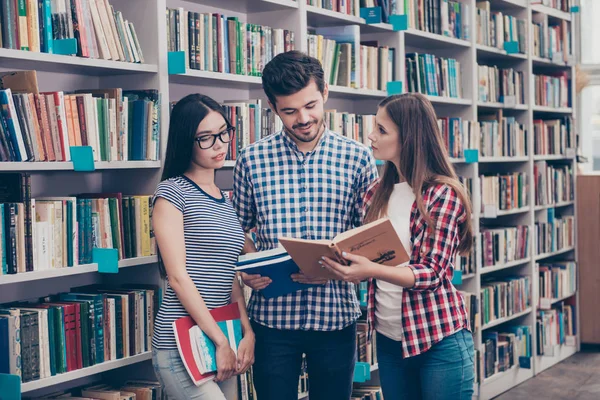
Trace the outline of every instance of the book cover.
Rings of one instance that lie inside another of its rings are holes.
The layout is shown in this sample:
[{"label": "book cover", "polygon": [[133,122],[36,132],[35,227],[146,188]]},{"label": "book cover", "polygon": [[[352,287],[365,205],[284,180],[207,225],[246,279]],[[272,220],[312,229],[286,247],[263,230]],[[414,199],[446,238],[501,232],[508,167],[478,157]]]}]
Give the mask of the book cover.
[{"label": "book cover", "polygon": [[[201,373],[204,374],[217,371],[216,352],[216,347],[210,338],[196,325],[189,330],[190,340],[192,344],[192,350],[194,354],[194,359],[199,368]],[[241,322],[238,318],[233,320],[219,321],[217,324],[228,340],[237,357],[237,350],[242,337],[242,331]]]},{"label": "book cover", "polygon": [[[203,383],[212,380],[215,375],[214,371],[204,374],[201,373],[197,363],[195,361],[190,338],[189,331],[192,327],[196,325],[195,321],[189,316],[180,318],[173,322],[173,328],[179,353],[183,363],[191,379],[197,387]],[[229,305],[210,310],[210,312],[216,322],[238,319],[240,318],[239,309],[237,303],[233,303]]]},{"label": "book cover", "polygon": [[391,222],[388,218],[383,218],[366,225],[350,230],[338,235],[332,240],[311,240],[281,237],[279,241],[305,275],[309,277],[318,277],[332,279],[336,279],[335,275],[325,269],[318,263],[322,256],[326,256],[337,261],[341,264],[348,265],[341,255],[344,252],[366,257],[373,262],[389,266],[396,266],[406,262],[410,259]]}]

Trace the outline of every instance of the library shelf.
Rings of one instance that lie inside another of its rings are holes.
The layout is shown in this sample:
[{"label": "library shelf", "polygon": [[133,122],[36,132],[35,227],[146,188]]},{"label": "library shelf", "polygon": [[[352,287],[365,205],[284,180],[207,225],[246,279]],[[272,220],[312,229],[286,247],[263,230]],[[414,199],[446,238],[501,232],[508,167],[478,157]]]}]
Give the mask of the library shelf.
[{"label": "library shelf", "polygon": [[238,74],[197,70],[193,69],[186,69],[186,72],[182,74],[173,74],[169,75],[169,81],[173,83],[186,84],[197,84],[201,83],[213,86],[231,87],[238,88],[250,88],[259,89],[262,85],[261,77]]},{"label": "library shelf", "polygon": [[426,95],[426,96],[434,105],[437,104],[458,105],[463,106],[471,106],[473,103],[471,99],[459,98],[455,98],[439,96]]},{"label": "library shelf", "polygon": [[471,47],[471,42],[466,40],[446,36],[432,33],[412,28],[402,31],[404,34],[406,46],[432,49],[439,48],[447,48],[449,46],[466,49]]},{"label": "library shelf", "polygon": [[157,65],[151,64],[145,64],[99,59],[95,59],[73,56],[0,48],[0,59],[4,68],[32,69],[40,71],[90,75],[91,76],[98,76],[124,74],[139,73],[157,73],[158,69]]},{"label": "library shelf", "polygon": [[458,158],[450,157],[450,159],[451,163],[456,164],[462,164],[466,163],[466,159],[464,158]]},{"label": "library shelf", "polygon": [[[85,264],[72,267],[56,268],[47,270],[27,272],[7,275],[0,275],[0,286],[4,285],[34,281],[55,278],[62,278],[71,276],[98,272],[98,264],[94,263],[89,264]],[[121,260],[119,262],[119,268],[126,268],[151,264],[157,262],[157,256],[150,256],[148,257],[139,257]]]},{"label": "library shelf", "polygon": [[489,267],[482,267],[479,274],[483,275],[492,273],[510,268],[518,267],[519,266],[528,264],[531,260],[531,258],[524,258],[526,259],[522,259],[509,262],[502,265],[498,265]]},{"label": "library shelf", "polygon": [[565,63],[564,61],[558,62],[554,62],[553,60],[536,56],[532,56],[532,62],[534,67],[547,67],[552,66],[565,68],[569,68],[572,66],[568,64],[570,63]]},{"label": "library shelf", "polygon": [[462,279],[465,280],[471,279],[476,277],[478,275],[474,273],[469,273],[471,274],[466,274],[462,276]]},{"label": "library shelf", "polygon": [[487,157],[483,156],[485,157],[480,157],[479,162],[480,163],[517,163],[528,162],[529,160],[529,156],[512,156],[508,157],[504,156],[491,157]]},{"label": "library shelf", "polygon": [[291,11],[298,8],[298,2],[293,0],[201,0],[203,1],[195,0],[189,0],[189,1],[217,8],[244,13],[257,13],[274,11],[285,10]]},{"label": "library shelf", "polygon": [[350,87],[341,86],[335,85],[329,85],[329,93],[333,96],[343,98],[348,98],[350,99],[358,97],[367,98],[373,98],[382,99],[388,96],[386,91],[367,89],[358,89]]},{"label": "library shelf", "polygon": [[554,252],[540,254],[535,256],[535,260],[537,261],[549,258],[567,253],[571,251],[575,250],[575,247],[566,247],[568,248],[561,249]]},{"label": "library shelf", "polygon": [[[531,206],[525,206],[523,207],[505,210],[498,210],[496,214],[498,218],[499,217],[520,214],[529,212],[531,208],[529,207]],[[481,218],[486,218],[485,216]]]},{"label": "library shelf", "polygon": [[564,201],[566,202],[562,202],[545,205],[539,205],[535,206],[535,211],[539,211],[548,209],[553,208],[558,208],[572,206],[576,203],[573,201]]},{"label": "library shelf", "polygon": [[520,384],[533,377],[533,369],[527,369],[521,368],[517,365],[514,366],[506,371],[495,374],[485,379],[480,386],[479,391],[479,398],[484,399],[489,399],[493,398],[515,386]]},{"label": "library shelf", "polygon": [[529,108],[527,104],[517,104],[513,106],[507,106],[503,103],[499,102],[486,102],[478,101],[477,104],[478,109],[487,109],[494,110],[503,109],[508,110],[527,111]]},{"label": "library shelf", "polygon": [[516,313],[507,317],[500,318],[492,321],[487,324],[482,326],[481,330],[487,330],[503,324],[507,322],[512,321],[516,319],[531,313],[533,307],[529,307],[524,310],[524,311]]},{"label": "library shelf", "polygon": [[539,4],[531,4],[531,8],[533,12],[543,14],[556,19],[567,21],[571,21],[571,14],[566,12],[561,11],[551,7],[546,6]]},{"label": "library shelf", "polygon": [[533,112],[544,113],[565,114],[570,114],[574,111],[571,107],[565,108],[564,107],[560,108],[551,107],[535,105],[533,108]]},{"label": "library shelf", "polygon": [[520,9],[527,8],[527,0],[494,0],[494,6],[498,6],[500,8],[516,8]]},{"label": "library shelf", "polygon": [[577,351],[577,346],[569,346],[565,344],[555,346],[554,353],[555,354],[551,356],[547,355],[536,356],[536,373],[540,373],[575,354]]},{"label": "library shelf", "polygon": [[327,26],[360,24],[359,25],[365,24],[365,20],[362,18],[342,13],[310,5],[306,5],[308,26],[315,26],[323,27]]},{"label": "library shelf", "polygon": [[560,155],[548,154],[546,155],[534,155],[534,161],[562,161],[562,160],[566,161],[570,161],[575,157],[571,157],[567,155]]},{"label": "library shelf", "polygon": [[477,44],[476,46],[477,54],[479,58],[488,60],[492,61],[501,60],[513,60],[517,61],[522,60],[527,60],[527,54],[517,53],[509,53],[505,50],[485,45]]},{"label": "library shelf", "polygon": [[539,302],[541,304],[538,307],[539,310],[543,310],[547,309],[541,306],[542,300],[543,300],[548,303],[546,304],[553,305],[559,303],[568,299],[574,296],[576,296],[577,292],[574,292],[567,295],[559,297],[560,298],[541,298]]},{"label": "library shelf", "polygon": [[[73,162],[50,162],[0,162],[0,172],[21,172],[54,171],[74,171]],[[120,170],[131,169],[135,170],[140,169],[157,169],[161,168],[161,161],[113,161],[103,162],[95,162],[95,170]]]},{"label": "library shelf", "polygon": [[141,354],[117,360],[112,360],[89,367],[61,374],[58,374],[49,378],[42,379],[21,384],[21,392],[24,393],[30,392],[41,389],[82,378],[95,375],[101,373],[152,359],[152,352],[145,352]]}]

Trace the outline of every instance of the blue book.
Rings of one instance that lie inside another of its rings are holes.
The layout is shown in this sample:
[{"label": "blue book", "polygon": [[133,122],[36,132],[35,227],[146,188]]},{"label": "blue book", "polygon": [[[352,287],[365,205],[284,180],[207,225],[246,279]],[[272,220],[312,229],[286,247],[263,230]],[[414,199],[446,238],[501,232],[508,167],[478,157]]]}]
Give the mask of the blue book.
[{"label": "blue book", "polygon": [[289,254],[282,248],[278,248],[273,250],[247,254],[240,257],[235,271],[244,272],[250,274],[258,274],[262,276],[268,277],[273,281],[265,288],[259,292],[267,299],[277,297],[319,285],[298,283],[292,280],[291,275],[300,272],[300,270]]},{"label": "blue book", "polygon": [[[216,352],[216,348],[212,340],[195,324],[189,331],[190,341],[192,344],[192,351],[197,364],[201,373],[204,374],[217,371]],[[237,350],[242,339],[242,329],[240,319],[217,321],[217,324],[227,338],[231,347],[237,355]]]}]

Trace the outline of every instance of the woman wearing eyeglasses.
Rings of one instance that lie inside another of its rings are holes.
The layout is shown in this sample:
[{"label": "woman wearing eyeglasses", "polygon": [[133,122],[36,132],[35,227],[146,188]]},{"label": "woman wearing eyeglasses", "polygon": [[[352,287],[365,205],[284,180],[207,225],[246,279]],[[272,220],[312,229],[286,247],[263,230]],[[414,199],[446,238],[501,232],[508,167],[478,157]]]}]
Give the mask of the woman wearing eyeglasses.
[{"label": "woman wearing eyeglasses", "polygon": [[[235,132],[220,105],[208,96],[193,94],[182,99],[174,107],[171,113],[166,158],[161,181],[155,192],[152,221],[159,252],[159,268],[168,283],[163,300],[156,317],[152,344],[154,369],[169,399],[223,399],[235,397],[237,390],[235,375],[246,372],[254,360],[254,335],[247,316],[243,294],[234,270],[239,254],[253,248],[251,241],[247,241],[236,214],[230,203],[215,183],[215,170],[222,167]],[[178,352],[172,326],[173,320],[189,315],[215,344],[218,371],[215,379],[196,387],[190,378]],[[208,311],[237,301],[239,305],[244,336],[239,346],[237,357],[231,349],[228,341]]]}]

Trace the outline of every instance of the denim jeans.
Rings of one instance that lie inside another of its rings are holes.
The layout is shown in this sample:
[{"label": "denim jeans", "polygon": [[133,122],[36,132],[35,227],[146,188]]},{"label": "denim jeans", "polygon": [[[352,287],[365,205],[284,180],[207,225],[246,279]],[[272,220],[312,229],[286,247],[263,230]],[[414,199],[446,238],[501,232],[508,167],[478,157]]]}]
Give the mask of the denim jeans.
[{"label": "denim jeans", "polygon": [[437,343],[424,353],[404,359],[402,353],[402,346],[400,342],[392,340],[381,334],[377,333],[377,353],[381,385],[384,398],[392,400],[471,400],[473,395],[474,371],[474,345],[471,333],[463,329]]},{"label": "denim jeans", "polygon": [[338,331],[327,332],[272,329],[253,322],[252,326],[256,336],[255,361],[253,368],[255,388],[258,400],[298,400],[298,384],[303,352],[306,356],[309,379],[309,400],[348,400],[351,394],[355,360],[356,336],[356,327],[354,323],[346,328]]},{"label": "denim jeans", "polygon": [[237,397],[237,375],[225,381],[217,384],[213,381],[209,381],[197,386],[192,381],[180,357],[178,350],[161,350],[153,349],[153,365],[158,379],[169,400],[235,400]]}]

